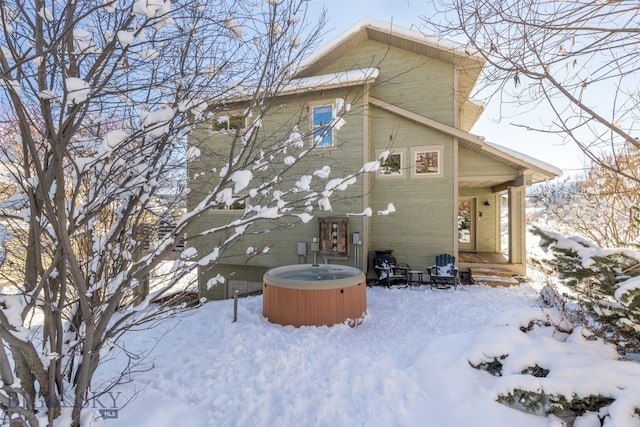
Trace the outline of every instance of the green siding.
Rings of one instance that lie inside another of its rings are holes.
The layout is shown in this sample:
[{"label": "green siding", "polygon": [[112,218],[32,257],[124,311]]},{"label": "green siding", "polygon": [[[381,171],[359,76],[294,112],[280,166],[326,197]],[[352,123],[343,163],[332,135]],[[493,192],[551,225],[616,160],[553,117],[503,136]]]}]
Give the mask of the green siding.
[{"label": "green siding", "polygon": [[[423,268],[434,263],[434,256],[443,252],[453,253],[455,232],[454,161],[453,138],[397,116],[372,107],[369,112],[370,138],[369,157],[374,160],[377,151],[392,146],[394,150],[402,153],[405,168],[412,162],[412,147],[441,146],[443,173],[441,177],[413,178],[411,170],[407,168],[402,178],[382,178],[375,176],[371,178],[370,205],[374,214],[370,220],[369,252],[379,249],[393,249],[397,262],[405,262],[413,268]],[[352,51],[327,67],[320,73],[329,73],[368,67],[379,68],[379,77],[371,86],[370,95],[395,105],[449,125],[454,125],[454,69],[452,65],[367,39]],[[386,209],[388,203],[393,203],[397,211],[391,215],[376,215],[377,211]]]},{"label": "green siding", "polygon": [[[317,217],[305,225],[298,217],[290,216],[275,220],[265,220],[245,231],[243,239],[225,251],[219,266],[207,266],[200,269],[200,291],[209,298],[221,298],[225,293],[223,284],[207,290],[207,281],[218,274],[237,282],[255,282],[255,290],[259,290],[261,277],[269,267],[315,261],[310,250],[312,239],[319,236],[318,216],[339,216],[363,211],[363,179],[359,178],[347,191],[335,191],[331,211],[322,211],[315,201],[313,214]],[[296,123],[303,135],[311,129],[306,107],[311,103],[333,103],[337,97],[342,97],[353,103],[351,112],[345,119],[347,123],[338,130],[334,130],[336,137],[336,146],[332,148],[314,149],[287,173],[286,178],[277,186],[283,190],[289,189],[304,174],[310,174],[326,165],[331,167],[330,179],[357,173],[364,161],[363,144],[362,106],[351,92],[349,99],[345,91],[337,89],[322,93],[288,97],[281,100],[277,108],[263,122],[259,138],[266,141],[275,141],[288,135]],[[206,130],[202,127],[195,130],[190,137],[190,144],[198,146],[201,151],[201,158],[190,165],[189,175],[191,179],[190,207],[194,207],[206,189],[211,188],[219,180],[218,172],[226,160],[230,136]],[[213,210],[200,218],[191,233],[190,245],[195,247],[201,255],[221,244],[231,232],[218,232],[199,237],[203,231],[227,224],[239,215],[237,211]],[[357,231],[363,233],[363,218],[354,215],[349,221],[349,233]],[[259,250],[268,246],[268,252],[250,258],[246,256],[248,246]],[[273,170],[285,166],[280,158],[280,162],[271,162],[263,180],[273,175]],[[297,255],[297,242],[307,242],[307,259]],[[318,190],[323,190],[327,181],[314,176],[313,181],[321,184]],[[346,260],[336,262],[354,265],[353,252]],[[322,263],[322,254],[317,254],[317,261]],[[226,286],[234,287],[229,281]]]},{"label": "green siding", "polygon": [[469,150],[461,148],[459,150],[459,174],[460,178],[469,177],[496,176],[512,176],[514,177],[518,175],[518,171],[508,166]]},{"label": "green siding", "polygon": [[381,99],[406,109],[449,125],[454,125],[454,69],[453,65],[370,40],[366,40],[351,52],[324,69],[321,73],[332,73],[341,71],[372,67],[378,68],[379,75],[375,83],[371,87],[371,96]]},{"label": "green siding", "polygon": [[[302,133],[309,132],[308,106],[323,102],[331,103],[338,97],[346,98],[353,106],[344,126],[337,133],[337,147],[315,150],[291,171],[291,180],[327,165],[331,166],[332,178],[358,172],[364,161],[375,160],[377,152],[389,148],[403,155],[404,174],[400,177],[381,177],[374,173],[360,178],[348,191],[334,194],[331,212],[323,212],[315,205],[314,216],[343,216],[349,213],[361,213],[367,206],[373,210],[372,218],[349,216],[349,242],[352,232],[360,232],[364,244],[361,249],[370,257],[375,249],[393,249],[397,261],[406,263],[416,270],[433,264],[436,254],[455,253],[457,232],[457,171],[461,177],[475,178],[518,175],[514,169],[456,146],[457,142],[453,137],[380,109],[367,106],[363,87],[351,87],[284,97],[277,100],[277,106],[263,122],[259,137],[267,141],[285,137],[297,123]],[[368,40],[323,70],[320,74],[372,67],[379,68],[379,77],[369,88],[369,95],[448,125],[455,125],[454,70],[453,65]],[[269,267],[314,261],[310,248],[312,240],[320,235],[317,217],[305,225],[293,217],[263,223],[245,232],[246,238],[227,250],[218,265],[203,267],[200,272],[200,288],[205,297],[216,298],[230,296],[234,287],[246,292],[261,290],[261,277]],[[217,174],[212,169],[225,161],[225,150],[220,149],[229,138],[200,127],[191,134],[190,143],[200,146],[203,154],[200,160],[189,164],[192,190],[189,203],[195,204],[202,190],[216,184]],[[460,189],[460,196],[476,196],[483,216],[478,223],[477,243],[479,251],[498,251],[498,196],[488,188]],[[190,242],[202,253],[218,245],[227,237],[224,232],[194,238],[199,232],[228,223],[238,214],[232,211],[215,211],[201,217]],[[440,164],[442,171],[441,176],[414,177],[412,152],[417,147],[441,150]],[[228,283],[206,290],[207,281],[218,274],[225,276]],[[245,255],[248,245],[257,248],[269,247],[269,252],[250,258]],[[306,260],[296,254],[297,242],[307,242],[308,252]],[[354,265],[354,247],[350,245],[349,259],[331,262]],[[376,215],[387,208],[388,203],[394,203],[396,212],[391,215]],[[490,208],[480,205],[485,198],[494,200]],[[281,183],[283,188],[290,188],[291,181]],[[367,266],[359,265],[364,270],[371,269],[370,259]],[[322,253],[315,260],[322,263]]]},{"label": "green siding", "polygon": [[[435,255],[445,252],[452,253],[454,248],[454,170],[453,139],[443,134],[377,109],[371,109],[372,158],[376,150],[385,149],[390,145],[389,136],[393,135],[392,150],[403,154],[404,175],[399,178],[384,178],[376,176],[372,179],[371,196],[371,206],[375,214],[371,219],[371,250],[382,249],[393,249],[397,261],[407,263],[413,268],[422,268],[433,264]],[[413,147],[431,147],[442,148],[442,177],[415,178],[411,168]],[[375,215],[378,210],[385,210],[388,203],[393,203],[396,209],[395,213],[387,216]]]}]

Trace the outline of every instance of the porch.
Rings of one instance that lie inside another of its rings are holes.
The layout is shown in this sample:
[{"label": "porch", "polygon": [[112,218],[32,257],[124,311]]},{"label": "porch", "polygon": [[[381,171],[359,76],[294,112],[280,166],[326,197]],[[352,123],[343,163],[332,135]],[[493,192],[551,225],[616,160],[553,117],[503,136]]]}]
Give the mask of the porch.
[{"label": "porch", "polygon": [[502,266],[510,264],[508,258],[502,253],[460,251],[458,257],[458,263],[461,268],[472,266],[474,264],[480,264],[484,266],[489,265],[498,265]]},{"label": "porch", "polygon": [[513,277],[525,275],[525,269],[524,265],[510,263],[508,257],[501,253],[483,252],[470,252],[460,251],[458,258],[458,266],[460,270],[463,283],[478,284],[486,284],[492,286],[508,286],[517,284],[518,280]]},{"label": "porch", "polygon": [[[485,284],[491,286],[507,286],[516,285],[520,282],[513,276],[523,276],[526,274],[524,265],[518,264],[510,263],[507,256],[502,253],[460,251],[455,264],[459,267],[461,284]],[[416,278],[424,283],[429,283],[429,278],[428,271],[419,268],[417,269],[410,269],[413,274],[407,275],[406,283],[415,281]],[[370,267],[367,272],[367,283],[370,285],[379,284],[379,279],[374,269]],[[372,263],[373,251],[369,257],[369,265]],[[420,272],[420,276],[416,275]]]}]

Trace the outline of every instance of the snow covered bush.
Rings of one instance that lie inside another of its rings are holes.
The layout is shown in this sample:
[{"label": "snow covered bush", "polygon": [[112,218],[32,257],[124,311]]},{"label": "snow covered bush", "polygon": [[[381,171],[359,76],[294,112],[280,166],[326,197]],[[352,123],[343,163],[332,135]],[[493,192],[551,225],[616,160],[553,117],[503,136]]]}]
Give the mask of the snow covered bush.
[{"label": "snow covered bush", "polygon": [[626,248],[603,249],[582,238],[566,238],[557,233],[535,228],[531,231],[541,238],[540,245],[547,255],[539,260],[551,273],[555,274],[564,287],[562,291],[554,290],[562,296],[565,311],[571,316],[605,339],[616,344],[621,352],[640,352],[640,264],[640,252]]},{"label": "snow covered bush", "polygon": [[474,337],[474,343],[467,352],[467,360],[472,367],[485,371],[493,377],[491,390],[496,401],[516,409],[538,415],[553,417],[562,421],[564,425],[587,426],[627,426],[636,425],[640,418],[640,402],[637,398],[639,390],[640,366],[634,362],[621,360],[614,346],[597,337],[583,327],[572,328],[571,323],[555,309],[542,308],[507,313],[490,328]]}]

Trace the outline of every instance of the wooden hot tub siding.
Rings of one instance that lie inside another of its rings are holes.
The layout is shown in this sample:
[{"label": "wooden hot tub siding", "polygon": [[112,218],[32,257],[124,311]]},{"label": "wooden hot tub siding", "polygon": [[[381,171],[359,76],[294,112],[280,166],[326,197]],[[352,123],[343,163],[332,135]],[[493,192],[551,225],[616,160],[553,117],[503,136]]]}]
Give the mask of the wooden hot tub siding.
[{"label": "wooden hot tub siding", "polygon": [[329,326],[351,320],[354,326],[360,323],[366,312],[366,281],[350,286],[331,289],[297,289],[280,287],[264,282],[263,287],[263,314],[271,322],[283,325],[292,325],[296,327],[305,326],[320,326],[325,325]]}]

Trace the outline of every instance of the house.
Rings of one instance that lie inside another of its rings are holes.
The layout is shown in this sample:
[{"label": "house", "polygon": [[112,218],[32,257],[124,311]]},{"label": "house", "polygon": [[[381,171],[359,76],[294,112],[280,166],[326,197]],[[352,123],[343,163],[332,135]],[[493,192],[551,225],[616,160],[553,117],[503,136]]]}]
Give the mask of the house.
[{"label": "house", "polygon": [[[306,144],[318,144],[298,167],[301,173],[330,165],[332,175],[342,176],[377,158],[385,151],[390,152],[378,172],[365,174],[331,205],[331,211],[313,210],[314,219],[306,223],[298,221],[294,228],[281,221],[257,228],[247,238],[255,248],[270,247],[267,253],[247,249],[247,245],[225,252],[227,256],[215,265],[200,267],[199,284],[201,293],[210,298],[226,298],[236,289],[243,293],[261,290],[261,276],[271,267],[299,263],[337,263],[355,266],[369,273],[372,269],[371,259],[375,251],[392,251],[395,258],[417,270],[432,265],[437,254],[448,253],[457,255],[459,267],[464,270],[477,264],[500,265],[518,274],[525,274],[525,193],[527,186],[562,175],[559,169],[509,149],[488,142],[469,132],[484,108],[468,99],[484,64],[482,58],[469,54],[460,46],[410,30],[371,20],[363,20],[308,59],[296,72],[295,79],[277,100],[278,107],[262,122],[261,135],[281,136],[296,126],[313,135]],[[216,170],[216,146],[228,138],[228,129],[238,125],[233,112],[246,110],[246,103],[228,104],[229,111],[217,113],[210,125],[200,127],[192,133],[189,143],[198,147],[203,155],[190,165],[191,206],[197,202],[198,189],[211,184],[209,178],[199,179],[203,171]],[[241,203],[203,215],[189,242],[201,252],[220,244],[224,235],[216,241],[196,238],[201,232],[228,222],[244,207]],[[350,107],[340,127],[328,129],[322,125],[329,123],[346,101]],[[396,208],[392,215],[376,215],[386,211],[390,203]],[[501,242],[503,228],[508,226],[508,242]],[[370,207],[374,215],[354,215]],[[475,256],[465,260],[465,253]],[[226,277],[224,282],[212,278]]]}]

